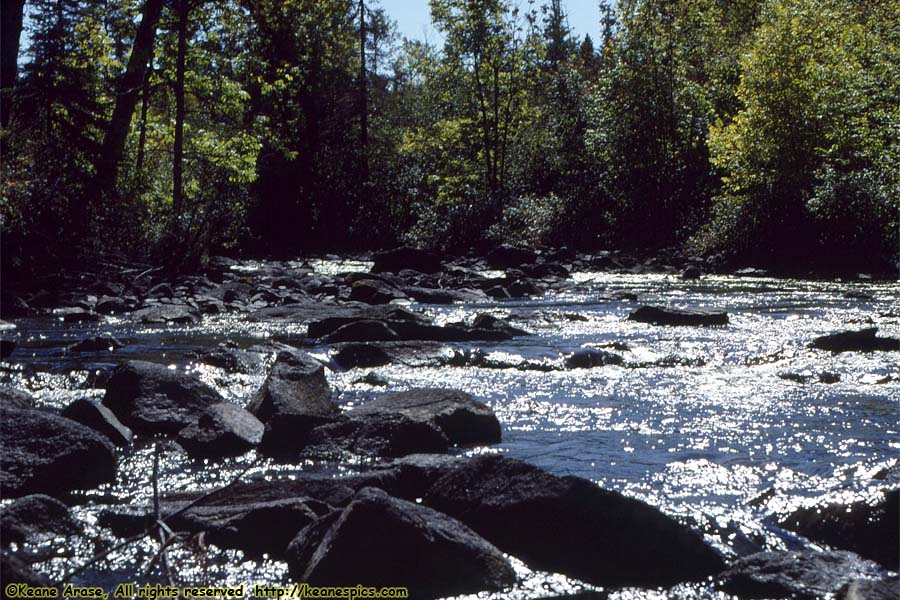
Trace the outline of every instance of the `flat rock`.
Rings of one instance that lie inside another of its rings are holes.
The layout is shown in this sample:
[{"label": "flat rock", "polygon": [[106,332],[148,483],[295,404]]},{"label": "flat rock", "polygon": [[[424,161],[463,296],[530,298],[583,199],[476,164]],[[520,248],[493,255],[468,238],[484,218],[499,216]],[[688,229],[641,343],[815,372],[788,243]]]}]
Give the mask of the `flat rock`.
[{"label": "flat rock", "polygon": [[847,584],[837,593],[836,597],[841,600],[896,600],[900,589],[900,577],[895,575],[876,580],[863,579],[857,580]]},{"label": "flat rock", "polygon": [[243,454],[260,444],[266,427],[254,415],[237,405],[230,402],[223,402],[208,407],[195,424],[190,425],[179,432],[177,441],[193,458],[219,458]]},{"label": "flat rock", "polygon": [[0,457],[0,494],[4,497],[17,497],[34,493],[59,495],[74,489],[89,489],[104,483],[115,482],[117,463],[114,447],[106,437],[70,419],[36,410],[25,410],[0,407],[0,437],[3,441],[3,451]]},{"label": "flat rock", "polygon": [[581,349],[566,357],[564,363],[567,369],[582,369],[591,368],[609,365],[622,365],[625,359],[621,356],[607,351],[588,348],[590,349]]},{"label": "flat rock", "polygon": [[397,341],[391,342],[350,343],[335,345],[332,349],[331,358],[338,367],[343,369],[360,368],[371,368],[393,363],[401,364],[412,367],[434,367],[448,364],[454,356],[453,350],[448,346],[438,342],[420,341]]},{"label": "flat rock", "polygon": [[96,399],[84,398],[75,401],[63,410],[62,416],[82,424],[106,436],[114,445],[122,447],[132,444],[133,432],[119,420],[112,411]]},{"label": "flat rock", "polygon": [[318,586],[352,586],[362,581],[376,587],[403,585],[408,588],[410,597],[427,599],[491,590],[499,590],[514,582],[515,574],[509,562],[498,550],[460,522],[426,507],[392,497],[379,489],[365,488],[358,493],[347,507],[337,515],[326,517],[302,530],[288,547],[288,565],[292,578]]},{"label": "flat rock", "polygon": [[199,313],[195,310],[184,305],[158,304],[135,311],[131,313],[131,317],[146,324],[195,324],[200,322],[201,318]]},{"label": "flat rock", "polygon": [[302,447],[304,435],[313,428],[331,421],[341,412],[332,399],[331,391],[325,376],[324,367],[307,354],[299,351],[285,350],[278,353],[276,360],[264,383],[247,406],[247,410],[264,423],[266,429],[261,450],[269,453],[292,452]]},{"label": "flat rock", "polygon": [[896,570],[900,567],[900,488],[881,494],[869,501],[863,500],[849,504],[833,503],[796,510],[779,523],[782,527],[798,533],[816,542],[855,552],[861,556],[879,563],[887,569]]},{"label": "flat rock", "polygon": [[462,446],[499,443],[501,439],[501,428],[496,416],[491,408],[459,390],[435,388],[418,388],[403,392],[377,397],[345,413],[350,416],[401,414],[415,421],[433,424],[446,435],[451,444]]},{"label": "flat rock", "polygon": [[396,341],[400,338],[397,333],[385,322],[376,320],[359,320],[341,326],[321,339],[321,343],[332,344],[346,342]]},{"label": "flat rock", "polygon": [[254,373],[263,366],[263,356],[259,353],[242,349],[227,343],[223,343],[214,348],[206,349],[195,352],[190,356],[202,363],[222,369],[230,373],[241,373],[245,374]]},{"label": "flat rock", "polygon": [[684,581],[698,581],[722,570],[724,563],[721,557],[704,542],[701,536],[647,504],[601,488],[587,480],[574,477],[559,477],[523,462],[499,456],[481,456],[452,469],[434,482],[424,498],[425,504],[460,520],[502,550],[522,560],[532,568],[565,574],[597,585],[651,587],[667,586]]},{"label": "flat rock", "polygon": [[629,315],[627,320],[658,325],[683,326],[726,325],[730,322],[726,312],[714,311],[688,310],[648,306],[642,306]]},{"label": "flat rock", "polygon": [[730,568],[719,575],[716,586],[723,591],[744,598],[788,598],[814,600],[827,597],[839,591],[842,587],[859,579],[875,579],[883,577],[887,574],[874,563],[864,560],[849,552],[808,552],[763,552],[740,558]]},{"label": "flat rock", "polygon": [[881,337],[877,336],[878,328],[868,328],[858,331],[847,331],[814,338],[809,347],[834,352],[835,353],[855,351],[860,352],[887,351],[900,351],[900,339]]},{"label": "flat rock", "polygon": [[185,427],[195,424],[208,407],[225,401],[218,392],[194,376],[169,368],[164,365],[142,361],[129,361],[114,370],[107,384],[103,405],[111,409],[118,419],[139,434],[176,434]]},{"label": "flat rock", "polygon": [[309,434],[302,455],[323,459],[340,459],[352,456],[375,458],[393,458],[418,453],[442,453],[447,451],[449,443],[444,433],[431,422],[414,420],[400,413],[357,415],[351,413],[332,422],[315,428]]}]

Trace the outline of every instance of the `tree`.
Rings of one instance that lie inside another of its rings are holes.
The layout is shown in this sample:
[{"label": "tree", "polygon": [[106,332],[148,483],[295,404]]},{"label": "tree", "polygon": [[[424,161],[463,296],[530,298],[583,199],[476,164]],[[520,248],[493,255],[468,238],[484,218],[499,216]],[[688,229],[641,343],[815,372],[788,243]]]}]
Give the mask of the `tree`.
[{"label": "tree", "polygon": [[0,16],[0,127],[5,129],[10,125],[12,94],[17,78],[19,46],[20,38],[23,26],[24,0],[3,0],[2,9]]}]

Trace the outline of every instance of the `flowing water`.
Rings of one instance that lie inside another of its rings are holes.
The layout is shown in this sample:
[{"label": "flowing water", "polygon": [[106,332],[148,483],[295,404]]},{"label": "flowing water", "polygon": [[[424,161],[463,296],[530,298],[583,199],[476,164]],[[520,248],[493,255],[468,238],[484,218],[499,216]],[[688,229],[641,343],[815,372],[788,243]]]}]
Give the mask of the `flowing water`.
[{"label": "flowing water", "polygon": [[[777,527],[776,516],[827,499],[854,500],[872,494],[885,484],[870,477],[900,457],[900,360],[895,352],[833,354],[807,348],[814,336],[878,325],[882,336],[900,337],[900,287],[894,282],[842,282],[712,276],[689,282],[673,276],[576,273],[574,291],[550,292],[539,298],[453,306],[411,305],[442,322],[466,320],[487,311],[533,333],[510,342],[451,344],[458,350],[482,349],[489,360],[513,366],[506,368],[392,366],[327,374],[339,404],[350,407],[378,394],[418,386],[457,387],[492,405],[503,425],[503,443],[469,452],[501,452],[561,475],[576,475],[650,503],[703,531],[709,541],[731,557],[762,549],[796,549],[810,546],[809,542]],[[109,319],[101,324],[74,325],[50,318],[15,320],[22,338],[4,377],[33,391],[40,405],[60,408],[83,395],[102,396],[102,390],[93,388],[94,374],[124,359],[148,359],[195,371],[229,398],[243,404],[263,380],[267,365],[253,375],[234,375],[189,361],[188,352],[230,339],[245,347],[274,338],[301,338],[304,326],[249,322],[239,315],[206,317],[199,326],[141,326],[125,319]],[[38,568],[57,577],[116,540],[92,523],[108,505],[150,503],[151,446],[140,444],[121,458],[118,484],[82,493],[76,515],[88,524],[88,535],[62,547],[51,543],[27,550],[54,554]],[[221,486],[249,465],[248,479],[310,471],[340,474],[368,468],[368,463],[277,465],[252,454],[215,464],[193,462],[173,449],[163,454],[160,486],[164,492]],[[206,552],[190,545],[172,553],[181,579],[196,582],[279,582],[287,579],[285,565],[275,560],[249,560],[238,551]],[[636,294],[642,304],[727,310],[731,323],[724,327],[659,327],[625,320],[635,302],[608,300],[625,292]],[[105,584],[150,579],[140,573],[157,548],[147,541],[124,549],[80,575],[75,581]],[[548,597],[583,587],[558,575],[533,573],[520,564],[524,580],[516,590],[492,597]],[[603,348],[624,356],[626,364],[584,369],[535,369],[561,366],[564,355],[585,347]],[[112,353],[73,355],[64,346],[98,333],[114,335],[128,345]],[[717,597],[705,586],[681,586],[668,594],[684,597]],[[319,261],[315,267],[322,272],[365,269],[367,264]],[[378,388],[358,381],[371,370],[389,382]],[[313,354],[327,360],[328,347],[308,347]],[[647,592],[625,591],[615,597],[647,597]],[[240,267],[252,276],[253,263]]]}]

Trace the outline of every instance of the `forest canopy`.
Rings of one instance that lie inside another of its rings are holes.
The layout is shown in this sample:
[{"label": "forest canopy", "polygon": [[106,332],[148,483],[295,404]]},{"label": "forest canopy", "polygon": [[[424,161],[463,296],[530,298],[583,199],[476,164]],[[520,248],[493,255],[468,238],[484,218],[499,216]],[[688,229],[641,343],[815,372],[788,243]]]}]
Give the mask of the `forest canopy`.
[{"label": "forest canopy", "polygon": [[244,253],[274,256],[381,248],[403,243],[453,252],[500,242],[539,248],[566,246],[585,251],[612,247],[649,255],[666,247],[713,257],[722,263],[832,270],[889,269],[898,261],[900,180],[900,3],[869,0],[623,0],[597,3],[602,38],[578,37],[571,32],[563,0],[430,0],[431,19],[441,43],[401,39],[389,14],[374,0],[4,0],[0,59],[3,264],[6,273],[78,261],[105,251],[153,257],[176,268],[187,268],[209,254]]}]

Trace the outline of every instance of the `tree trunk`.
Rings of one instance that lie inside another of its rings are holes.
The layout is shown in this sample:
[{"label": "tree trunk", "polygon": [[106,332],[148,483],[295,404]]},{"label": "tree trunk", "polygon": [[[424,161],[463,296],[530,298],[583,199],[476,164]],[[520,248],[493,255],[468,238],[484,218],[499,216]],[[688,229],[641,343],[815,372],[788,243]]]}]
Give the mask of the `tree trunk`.
[{"label": "tree trunk", "polygon": [[0,95],[0,124],[4,129],[8,127],[11,116],[11,108],[12,94],[17,77],[17,66],[20,38],[23,26],[24,0],[2,0],[2,11],[0,11]]},{"label": "tree trunk", "polygon": [[136,163],[136,170],[138,176],[142,176],[145,153],[146,139],[147,119],[149,108],[149,100],[151,89],[151,78],[153,70],[153,53],[151,53],[146,70],[142,93],[142,101],[140,119],[140,125],[138,147],[138,151]]},{"label": "tree trunk", "polygon": [[363,183],[367,182],[369,177],[368,150],[368,101],[366,59],[366,45],[367,35],[365,13],[365,0],[359,0],[360,39],[359,43],[360,65],[359,75],[360,129],[361,175]]},{"label": "tree trunk", "polygon": [[183,210],[183,164],[184,142],[185,100],[185,69],[187,45],[188,0],[179,0],[178,40],[175,90],[176,107],[174,141],[173,158],[173,216],[176,239],[178,235],[178,222]]},{"label": "tree trunk", "polygon": [[114,110],[105,134],[97,167],[97,176],[101,189],[110,189],[114,187],[118,171],[118,167],[123,155],[132,117],[141,92],[143,80],[148,76],[147,65],[153,48],[156,32],[156,28],[166,0],[146,0],[125,72],[117,87]]}]

